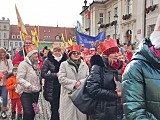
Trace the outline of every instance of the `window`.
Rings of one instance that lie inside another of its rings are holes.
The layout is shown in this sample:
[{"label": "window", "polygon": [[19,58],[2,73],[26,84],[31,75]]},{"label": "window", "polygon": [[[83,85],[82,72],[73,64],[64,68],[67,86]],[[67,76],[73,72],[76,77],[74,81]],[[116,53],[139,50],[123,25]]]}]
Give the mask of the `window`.
[{"label": "window", "polygon": [[4,38],[7,38],[7,33],[4,33]]},{"label": "window", "polygon": [[17,35],[17,39],[21,39],[21,36],[19,35]]},{"label": "window", "polygon": [[10,46],[14,47],[13,46],[13,42],[10,42]]},{"label": "window", "polygon": [[125,13],[130,14],[132,13],[132,0],[127,0],[127,12]]},{"label": "window", "polygon": [[104,16],[103,13],[100,13],[99,16],[99,22],[100,20],[102,24],[104,22],[103,19]]},{"label": "window", "polygon": [[21,47],[22,46],[22,42],[19,42],[19,46]]},{"label": "window", "polygon": [[148,28],[147,32],[147,36],[151,36],[150,35],[154,30],[155,24],[151,24],[153,25],[150,25],[146,28]]},{"label": "window", "polygon": [[60,40],[60,36],[57,35],[55,38],[56,40]]},{"label": "window", "polygon": [[18,42],[15,42],[15,46],[18,46]]},{"label": "window", "polygon": [[118,8],[117,6],[114,10],[114,15],[117,16],[118,14]]},{"label": "window", "polygon": [[4,29],[7,29],[7,27],[8,26],[4,25]]},{"label": "window", "polygon": [[12,39],[16,39],[16,35],[12,35]]},{"label": "window", "polygon": [[7,42],[5,40],[4,42],[4,46],[7,46]]},{"label": "window", "polygon": [[151,6],[158,4],[158,0],[151,0],[150,3],[151,1]]},{"label": "window", "polygon": [[111,19],[111,11],[109,11],[108,14],[108,23],[110,23]]}]

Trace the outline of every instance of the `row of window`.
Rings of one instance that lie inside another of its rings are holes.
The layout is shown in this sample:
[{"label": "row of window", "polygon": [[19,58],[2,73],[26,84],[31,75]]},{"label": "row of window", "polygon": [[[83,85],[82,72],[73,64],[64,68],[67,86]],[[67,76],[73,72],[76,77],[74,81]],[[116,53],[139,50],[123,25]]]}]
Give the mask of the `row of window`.
[{"label": "row of window", "polygon": [[[133,0],[127,0],[126,7],[126,14],[131,14],[132,13],[133,5]],[[100,13],[99,16],[99,21],[102,23],[104,23],[104,13]],[[158,4],[158,0],[150,0],[150,5],[152,6]],[[108,16],[107,14],[108,18],[108,23],[112,22],[111,21],[111,11],[108,11]],[[114,8],[114,15],[117,16],[118,14],[118,7]]]}]

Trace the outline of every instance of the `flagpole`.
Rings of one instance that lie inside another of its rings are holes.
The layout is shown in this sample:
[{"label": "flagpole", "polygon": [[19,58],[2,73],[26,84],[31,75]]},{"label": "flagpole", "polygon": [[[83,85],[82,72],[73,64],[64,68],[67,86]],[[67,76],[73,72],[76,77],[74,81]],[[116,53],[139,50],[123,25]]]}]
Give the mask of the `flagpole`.
[{"label": "flagpole", "polygon": [[22,39],[22,33],[20,29],[20,37],[22,45],[22,50],[24,58],[25,58],[25,53],[24,49],[25,49],[23,40]]}]

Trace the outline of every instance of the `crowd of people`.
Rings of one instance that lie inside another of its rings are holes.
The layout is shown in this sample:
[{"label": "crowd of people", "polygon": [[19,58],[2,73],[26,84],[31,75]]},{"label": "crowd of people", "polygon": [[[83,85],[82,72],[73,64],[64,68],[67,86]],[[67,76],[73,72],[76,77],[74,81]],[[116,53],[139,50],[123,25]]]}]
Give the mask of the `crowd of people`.
[{"label": "crowd of people", "polygon": [[[15,55],[12,61],[7,52],[4,48],[0,47],[0,94],[3,102],[0,105],[2,119],[6,119],[8,109],[11,109],[11,119],[24,120],[34,120],[36,114],[39,114],[40,109],[39,108],[38,101],[40,92],[42,92],[45,100],[48,101],[51,107],[51,115],[50,120],[123,120],[139,120],[143,119],[148,120],[160,120],[160,114],[159,116],[160,108],[159,106],[160,100],[159,86],[160,80],[160,29],[159,16],[154,30],[150,37],[142,40],[135,54],[131,49],[123,49],[119,47],[116,40],[111,38],[99,43],[97,50],[93,49],[94,48],[88,49],[76,44],[69,46],[66,50],[61,47],[60,44],[54,43],[51,49],[44,47],[43,51],[38,51],[37,46],[33,44],[30,36],[26,37],[23,48],[15,54]],[[72,92],[78,89],[85,81],[87,77],[86,90],[88,95],[93,99],[98,101],[95,107],[94,114],[88,115],[81,112],[73,103],[71,99]],[[11,108],[8,108],[8,99],[11,99]]]}]

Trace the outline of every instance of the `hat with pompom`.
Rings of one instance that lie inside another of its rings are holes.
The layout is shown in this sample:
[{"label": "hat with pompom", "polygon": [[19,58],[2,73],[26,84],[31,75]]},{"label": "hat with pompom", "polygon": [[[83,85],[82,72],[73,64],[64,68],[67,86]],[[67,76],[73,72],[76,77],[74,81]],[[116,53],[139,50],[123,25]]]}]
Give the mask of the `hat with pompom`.
[{"label": "hat with pompom", "polygon": [[160,13],[158,16],[154,30],[151,34],[150,37],[150,39],[152,43],[152,46],[153,44],[155,49],[159,49],[160,47]]}]

